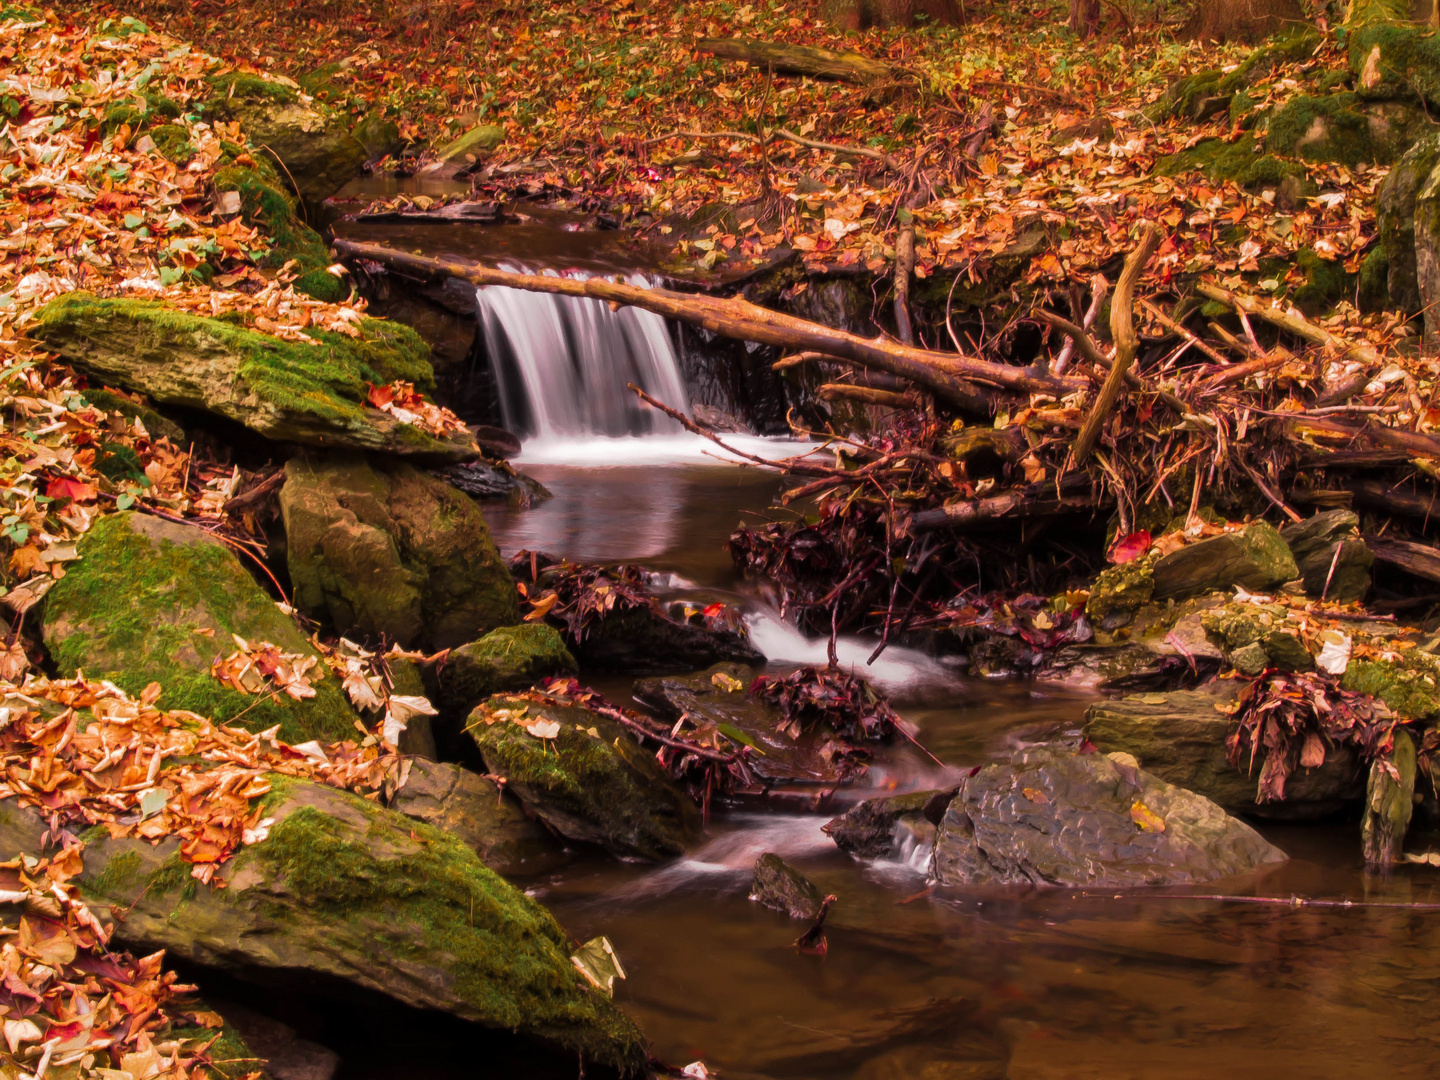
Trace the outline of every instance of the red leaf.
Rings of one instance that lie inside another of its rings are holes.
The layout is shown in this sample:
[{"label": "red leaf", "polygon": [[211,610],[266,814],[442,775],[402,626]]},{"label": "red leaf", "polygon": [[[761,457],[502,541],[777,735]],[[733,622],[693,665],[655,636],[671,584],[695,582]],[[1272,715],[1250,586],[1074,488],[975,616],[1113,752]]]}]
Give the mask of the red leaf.
[{"label": "red leaf", "polygon": [[50,481],[46,489],[46,495],[55,500],[67,499],[77,502],[89,502],[97,498],[98,490],[94,485],[64,477],[60,477]]},{"label": "red leaf", "polygon": [[1107,556],[1110,562],[1117,564],[1130,562],[1144,554],[1150,547],[1152,540],[1150,532],[1146,530],[1141,530],[1130,534],[1116,541],[1109,551]]},{"label": "red leaf", "polygon": [[391,386],[381,386],[369,385],[368,390],[368,401],[374,408],[382,408],[394,400],[394,392]]}]

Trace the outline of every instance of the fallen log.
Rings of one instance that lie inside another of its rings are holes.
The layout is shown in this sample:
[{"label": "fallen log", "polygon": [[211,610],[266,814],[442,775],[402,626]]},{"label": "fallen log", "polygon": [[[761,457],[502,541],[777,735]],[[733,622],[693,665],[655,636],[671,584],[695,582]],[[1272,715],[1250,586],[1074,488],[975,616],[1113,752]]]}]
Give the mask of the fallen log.
[{"label": "fallen log", "polygon": [[959,529],[1003,519],[1018,519],[1106,509],[1115,503],[1112,495],[1091,493],[1081,477],[1075,476],[1075,487],[1086,487],[1082,493],[1056,495],[1054,484],[1041,483],[986,498],[954,503],[935,509],[920,511],[910,517],[909,528],[912,534],[942,529]]},{"label": "fallen log", "polygon": [[820,386],[816,392],[820,399],[828,401],[843,399],[852,400],[866,404],[897,408],[915,409],[919,407],[920,401],[916,395],[896,392],[856,385],[847,384],[827,383]]},{"label": "fallen log", "polygon": [[1398,489],[1384,482],[1373,480],[1359,480],[1346,485],[1358,503],[1391,513],[1417,518],[1427,523],[1440,517],[1440,504],[1434,491],[1427,494]]},{"label": "fallen log", "polygon": [[888,65],[854,52],[836,52],[828,49],[747,38],[707,38],[695,43],[696,51],[727,59],[749,62],[763,68],[770,68],[780,74],[798,75],[858,83],[875,83],[893,77],[893,69]]},{"label": "fallen log", "polygon": [[988,400],[986,392],[973,384],[981,382],[1019,393],[1042,393],[1062,397],[1087,387],[1086,380],[1036,374],[1030,369],[908,346],[880,338],[866,338],[751,304],[743,299],[682,294],[668,290],[642,288],[599,278],[581,279],[520,274],[449,260],[415,255],[378,245],[338,240],[333,245],[340,258],[366,260],[424,278],[453,277],[482,286],[497,286],[603,300],[618,306],[634,306],[735,339],[823,354],[857,366],[905,378],[951,404],[972,411]]},{"label": "fallen log", "polygon": [[1236,293],[1209,282],[1200,282],[1196,287],[1197,292],[1208,298],[1228,304],[1238,312],[1257,316],[1312,343],[1333,349],[1343,358],[1353,358],[1368,365],[1380,363],[1381,358],[1373,346],[1366,343],[1350,342],[1311,322],[1295,310],[1286,311],[1263,304],[1251,297]]},{"label": "fallen log", "polygon": [[1415,542],[1382,538],[1366,534],[1363,539],[1376,559],[1399,568],[1415,576],[1440,583],[1440,550]]}]

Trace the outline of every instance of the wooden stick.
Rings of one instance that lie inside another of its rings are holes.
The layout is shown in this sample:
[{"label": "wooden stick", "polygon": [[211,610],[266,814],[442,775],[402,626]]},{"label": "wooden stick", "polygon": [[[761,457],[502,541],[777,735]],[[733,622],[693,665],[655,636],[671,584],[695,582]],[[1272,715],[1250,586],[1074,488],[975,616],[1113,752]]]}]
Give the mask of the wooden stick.
[{"label": "wooden stick", "polygon": [[916,408],[919,404],[918,398],[914,395],[849,384],[826,383],[820,386],[816,392],[822,400],[848,399],[868,404],[897,408]]},{"label": "wooden stick", "polygon": [[907,222],[901,226],[896,243],[896,255],[894,271],[894,311],[898,337],[903,344],[913,346],[914,338],[909,307],[910,278],[914,267],[915,253],[914,249],[915,231],[913,223]]},{"label": "wooden stick", "polygon": [[1342,359],[1353,358],[1367,364],[1378,364],[1382,360],[1375,348],[1367,343],[1350,342],[1311,322],[1295,310],[1284,311],[1262,304],[1254,298],[1233,292],[1210,282],[1201,282],[1195,287],[1202,296],[1229,304],[1236,309],[1259,317],[1310,342],[1336,350]]},{"label": "wooden stick", "polygon": [[753,63],[761,67],[771,67],[776,73],[809,76],[861,83],[877,82],[893,77],[895,71],[889,65],[853,52],[840,53],[828,49],[747,38],[705,38],[695,43],[694,50],[723,58]]},{"label": "wooden stick", "polygon": [[1142,298],[1138,302],[1147,313],[1164,327],[1179,335],[1200,351],[1222,366],[1229,366],[1230,360],[1199,338],[1185,327],[1162,313],[1155,305]]},{"label": "wooden stick", "polygon": [[[910,530],[915,533],[944,528],[960,528],[1004,518],[1021,518],[1079,511],[1095,511],[1106,507],[1114,502],[1113,496],[1067,493],[1055,494],[1053,484],[1041,483],[1014,490],[992,497],[955,503],[935,509],[921,511],[910,517]],[[1064,485],[1072,490],[1088,487],[1088,481],[1079,474],[1073,474]]]},{"label": "wooden stick", "polygon": [[1115,343],[1115,355],[1112,368],[1076,441],[1072,454],[1076,465],[1082,465],[1093,450],[1107,416],[1121,394],[1126,375],[1135,358],[1138,344],[1133,322],[1133,295],[1135,286],[1145,266],[1161,240],[1160,230],[1150,223],[1137,247],[1127,259],[1116,287],[1111,308],[1111,336]]},{"label": "wooden stick", "polygon": [[1269,353],[1241,363],[1228,366],[1225,370],[1205,380],[1200,387],[1201,393],[1212,393],[1228,385],[1239,382],[1253,375],[1259,374],[1280,366],[1294,358],[1294,354],[1280,346]]}]

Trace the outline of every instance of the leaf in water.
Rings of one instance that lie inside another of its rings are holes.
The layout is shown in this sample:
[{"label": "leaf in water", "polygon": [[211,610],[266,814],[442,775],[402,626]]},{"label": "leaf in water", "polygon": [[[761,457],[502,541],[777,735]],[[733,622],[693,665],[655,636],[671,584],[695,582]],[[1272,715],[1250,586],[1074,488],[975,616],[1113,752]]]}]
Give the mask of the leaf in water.
[{"label": "leaf in water", "polygon": [[742,730],[731,723],[718,723],[715,729],[727,737],[736,742],[751,748],[756,752],[764,756],[764,751],[757,745],[753,739]]},{"label": "leaf in water", "polygon": [[1133,822],[1144,832],[1156,833],[1165,831],[1166,827],[1163,820],[1141,802],[1137,800],[1132,805],[1130,813]]},{"label": "leaf in water", "polygon": [[725,692],[736,692],[743,689],[743,683],[724,672],[715,672],[711,677],[712,685]]},{"label": "leaf in water", "polygon": [[597,989],[603,990],[613,998],[615,979],[626,979],[626,973],[611,943],[603,935],[592,939],[581,946],[571,958],[572,963],[586,980]]}]

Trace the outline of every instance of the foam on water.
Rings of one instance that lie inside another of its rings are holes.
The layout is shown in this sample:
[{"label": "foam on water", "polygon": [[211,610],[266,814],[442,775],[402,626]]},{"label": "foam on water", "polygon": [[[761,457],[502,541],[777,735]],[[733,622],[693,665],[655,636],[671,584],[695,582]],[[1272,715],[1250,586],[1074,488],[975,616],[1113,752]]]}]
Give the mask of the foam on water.
[{"label": "foam on water", "polygon": [[[955,673],[936,659],[916,650],[890,645],[872,665],[866,662],[876,646],[876,641],[842,636],[836,642],[836,653],[840,666],[892,692],[923,687],[959,686]],[[763,608],[746,615],[751,642],[771,663],[789,663],[824,666],[828,663],[828,638],[808,638],[797,628],[785,622],[774,609]]]},{"label": "foam on water", "polygon": [[[727,453],[717,444],[701,436],[680,431],[674,433],[643,436],[593,436],[583,437],[539,436],[525,440],[521,454],[513,460],[519,465],[550,465],[613,468],[662,465],[743,464],[743,459]],[[724,442],[742,452],[776,460],[816,452],[816,444],[791,439],[744,435],[724,435]]]}]

